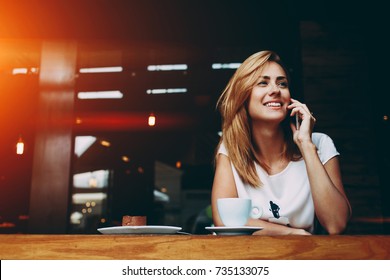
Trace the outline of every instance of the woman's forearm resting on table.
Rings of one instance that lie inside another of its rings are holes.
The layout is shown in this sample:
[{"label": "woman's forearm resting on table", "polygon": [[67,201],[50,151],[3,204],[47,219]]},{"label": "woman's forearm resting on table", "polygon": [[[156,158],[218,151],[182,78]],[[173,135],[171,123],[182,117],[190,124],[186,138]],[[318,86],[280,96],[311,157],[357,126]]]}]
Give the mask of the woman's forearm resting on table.
[{"label": "woman's forearm resting on table", "polygon": [[261,220],[257,219],[250,219],[247,225],[250,226],[256,226],[265,228],[261,230],[254,233],[254,235],[310,235],[310,233],[304,229],[296,228],[291,227]]}]

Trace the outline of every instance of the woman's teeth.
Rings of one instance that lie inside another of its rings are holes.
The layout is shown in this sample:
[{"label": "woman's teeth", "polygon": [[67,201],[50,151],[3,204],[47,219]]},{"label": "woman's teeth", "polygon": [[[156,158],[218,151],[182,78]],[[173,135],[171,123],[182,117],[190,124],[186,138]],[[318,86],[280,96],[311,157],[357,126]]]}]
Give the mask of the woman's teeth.
[{"label": "woman's teeth", "polygon": [[281,107],[281,103],[273,102],[269,102],[271,103],[266,103],[265,106],[270,107]]}]

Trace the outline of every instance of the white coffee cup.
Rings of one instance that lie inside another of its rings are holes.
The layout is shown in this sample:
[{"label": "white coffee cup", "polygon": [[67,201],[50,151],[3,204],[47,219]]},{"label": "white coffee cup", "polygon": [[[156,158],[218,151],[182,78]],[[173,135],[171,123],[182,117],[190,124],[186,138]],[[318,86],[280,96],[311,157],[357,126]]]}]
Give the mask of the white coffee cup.
[{"label": "white coffee cup", "polygon": [[244,226],[247,222],[250,217],[256,219],[260,218],[262,214],[262,208],[258,206],[252,204],[252,200],[248,198],[221,198],[217,200],[217,206],[218,212],[223,224],[230,227],[235,227]]}]

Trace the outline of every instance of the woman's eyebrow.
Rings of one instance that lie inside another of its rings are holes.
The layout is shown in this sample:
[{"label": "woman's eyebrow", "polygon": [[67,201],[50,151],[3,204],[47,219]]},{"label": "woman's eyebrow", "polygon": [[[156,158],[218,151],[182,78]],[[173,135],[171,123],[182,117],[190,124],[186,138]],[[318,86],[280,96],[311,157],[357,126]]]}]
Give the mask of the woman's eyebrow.
[{"label": "woman's eyebrow", "polygon": [[[287,80],[287,77],[283,76],[280,76],[276,77],[276,80]],[[269,76],[260,76],[259,78],[265,79],[269,79],[268,80],[272,78]]]}]

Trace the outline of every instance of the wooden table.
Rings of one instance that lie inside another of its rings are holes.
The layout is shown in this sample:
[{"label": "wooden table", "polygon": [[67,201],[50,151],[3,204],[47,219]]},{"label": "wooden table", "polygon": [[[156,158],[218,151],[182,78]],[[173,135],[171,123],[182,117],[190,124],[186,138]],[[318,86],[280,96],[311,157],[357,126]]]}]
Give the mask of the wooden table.
[{"label": "wooden table", "polygon": [[6,260],[54,259],[69,260],[96,260],[100,259],[113,260],[134,260],[141,259],[170,260],[174,259],[189,260],[195,259],[200,260],[218,260],[231,259],[244,260],[267,259],[271,260],[292,259],[300,260],[315,259],[335,260],[340,259],[354,260],[359,259],[390,259],[390,236],[369,235],[365,236],[281,236],[277,237],[251,236],[182,235],[41,235],[19,234],[2,234],[0,238],[0,259]]}]

